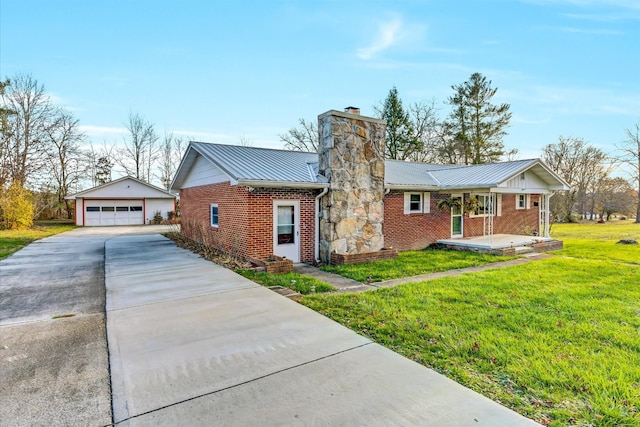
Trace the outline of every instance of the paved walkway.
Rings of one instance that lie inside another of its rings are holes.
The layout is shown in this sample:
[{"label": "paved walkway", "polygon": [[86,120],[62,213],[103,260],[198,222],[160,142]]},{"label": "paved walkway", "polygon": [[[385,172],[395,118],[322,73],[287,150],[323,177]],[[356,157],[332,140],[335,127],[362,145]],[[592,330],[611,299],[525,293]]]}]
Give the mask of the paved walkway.
[{"label": "paved walkway", "polygon": [[373,290],[381,288],[392,287],[407,283],[413,283],[436,279],[442,277],[446,277],[459,275],[467,273],[484,271],[518,265],[549,258],[554,255],[533,253],[516,259],[458,269],[401,278],[384,281],[365,284],[336,274],[323,271],[318,268],[308,264],[298,264],[294,265],[294,270],[299,273],[311,276],[330,284],[336,288],[338,293],[355,293]]},{"label": "paved walkway", "polygon": [[106,242],[106,310],[115,424],[133,426],[178,425],[278,426],[285,425],[343,425],[506,426],[533,426],[537,424],[427,368],[397,354],[307,308],[180,248],[163,236],[120,236]]}]

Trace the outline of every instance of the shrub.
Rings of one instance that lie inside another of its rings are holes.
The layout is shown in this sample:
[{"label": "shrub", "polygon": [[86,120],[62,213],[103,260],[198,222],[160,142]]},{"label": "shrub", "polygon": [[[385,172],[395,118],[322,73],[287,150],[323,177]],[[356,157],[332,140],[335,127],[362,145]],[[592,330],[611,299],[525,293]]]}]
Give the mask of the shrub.
[{"label": "shrub", "polygon": [[33,224],[33,217],[34,211],[33,198],[31,192],[23,188],[19,183],[14,181],[11,185],[0,197],[0,210],[2,213],[2,228],[19,230],[30,228]]},{"label": "shrub", "polygon": [[152,224],[161,224],[161,223],[163,219],[162,214],[160,211],[156,211],[154,214],[152,222],[154,223]]}]

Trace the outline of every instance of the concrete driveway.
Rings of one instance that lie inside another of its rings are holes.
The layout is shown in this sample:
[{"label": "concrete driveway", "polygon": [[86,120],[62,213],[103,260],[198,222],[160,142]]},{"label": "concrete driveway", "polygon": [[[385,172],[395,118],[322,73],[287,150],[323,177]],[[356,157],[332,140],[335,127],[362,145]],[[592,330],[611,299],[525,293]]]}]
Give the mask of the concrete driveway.
[{"label": "concrete driveway", "polygon": [[54,236],[33,243],[0,263],[0,426],[103,425],[111,423],[111,405],[105,327],[104,248],[106,240],[122,234],[156,233],[164,228],[146,227],[83,228]]},{"label": "concrete driveway", "polygon": [[0,263],[0,426],[54,425],[121,426],[191,425],[415,425],[438,426],[524,426],[537,424],[437,374],[386,349],[316,313],[174,245],[159,234],[163,228],[145,227],[81,228],[34,243]]},{"label": "concrete driveway", "polygon": [[302,306],[176,246],[160,235],[118,236],[105,243],[107,328],[113,395],[113,417],[116,425],[140,426],[173,425],[277,426],[284,425],[368,425],[473,426],[531,426],[537,424],[454,382],[377,344]]}]

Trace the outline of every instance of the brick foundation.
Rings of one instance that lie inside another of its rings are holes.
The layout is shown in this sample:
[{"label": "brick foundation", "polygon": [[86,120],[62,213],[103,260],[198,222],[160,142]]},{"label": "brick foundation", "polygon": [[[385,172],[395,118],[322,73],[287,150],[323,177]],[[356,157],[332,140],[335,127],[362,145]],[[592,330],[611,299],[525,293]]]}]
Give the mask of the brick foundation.
[{"label": "brick foundation", "polygon": [[378,261],[388,259],[395,259],[398,255],[398,251],[394,248],[383,248],[382,250],[373,252],[354,254],[347,254],[331,253],[330,263],[333,265],[339,265]]},{"label": "brick foundation", "polygon": [[293,261],[275,255],[271,255],[268,259],[260,261],[265,268],[267,273],[274,274],[286,273],[293,271]]}]

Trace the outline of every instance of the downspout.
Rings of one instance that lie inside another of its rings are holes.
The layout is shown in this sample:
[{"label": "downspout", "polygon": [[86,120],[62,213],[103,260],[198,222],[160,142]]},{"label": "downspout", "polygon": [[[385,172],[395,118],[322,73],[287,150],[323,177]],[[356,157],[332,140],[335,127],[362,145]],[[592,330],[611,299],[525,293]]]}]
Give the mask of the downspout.
[{"label": "downspout", "polygon": [[329,189],[326,186],[319,195],[315,199],[315,231],[314,258],[316,263],[320,264],[319,253],[319,236],[320,230],[319,231],[320,216],[319,218],[320,213],[319,204],[322,197],[327,194]]}]

